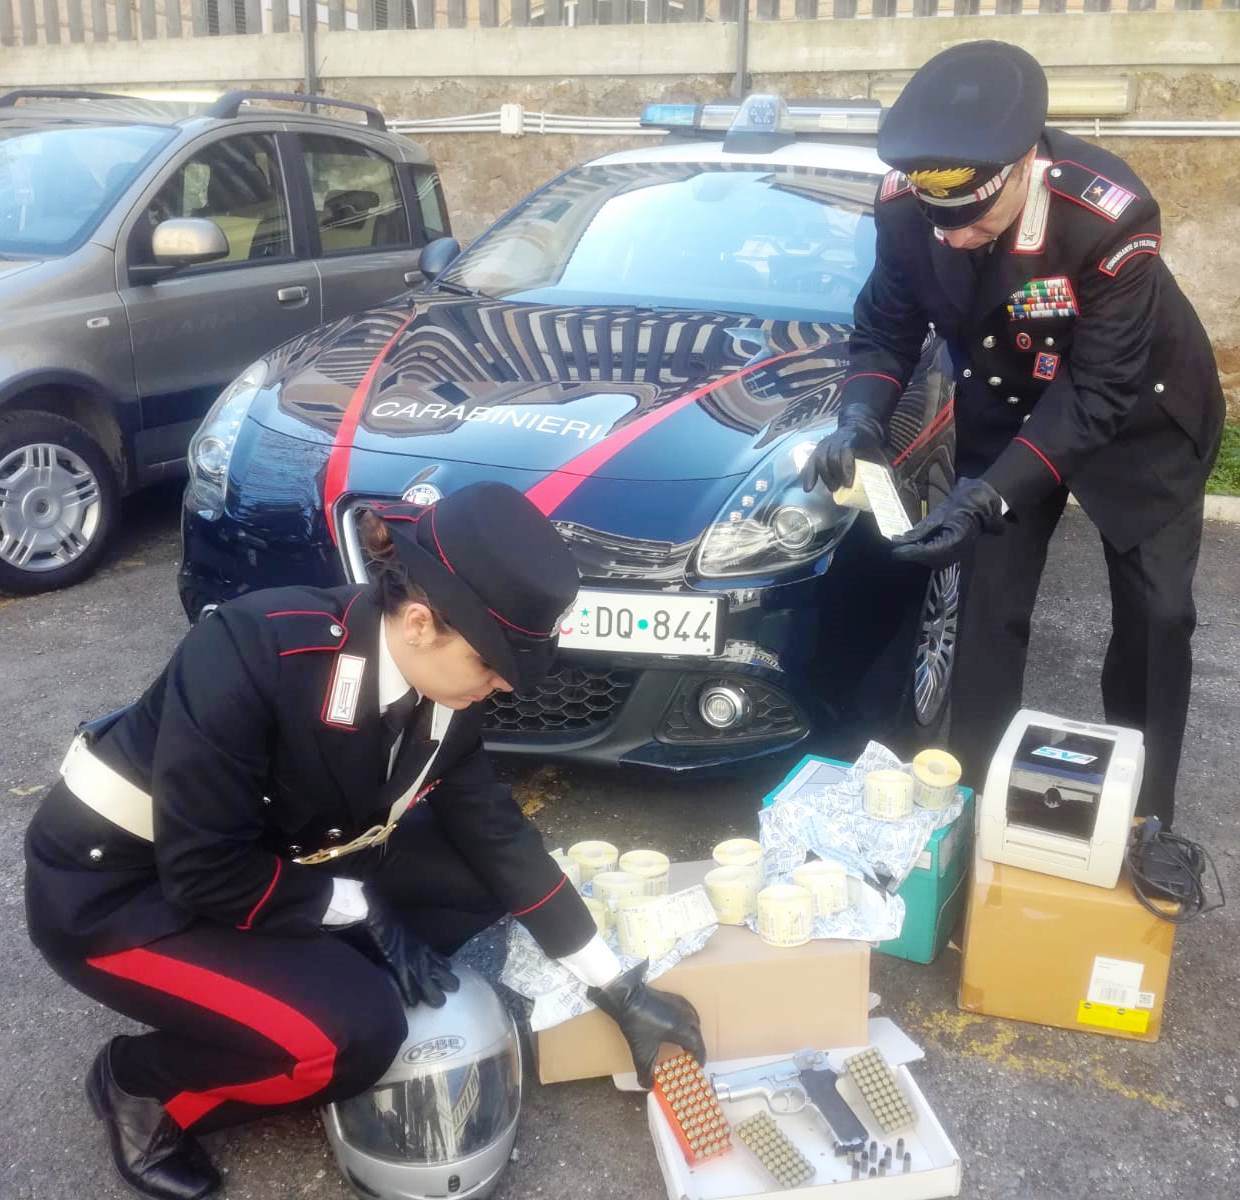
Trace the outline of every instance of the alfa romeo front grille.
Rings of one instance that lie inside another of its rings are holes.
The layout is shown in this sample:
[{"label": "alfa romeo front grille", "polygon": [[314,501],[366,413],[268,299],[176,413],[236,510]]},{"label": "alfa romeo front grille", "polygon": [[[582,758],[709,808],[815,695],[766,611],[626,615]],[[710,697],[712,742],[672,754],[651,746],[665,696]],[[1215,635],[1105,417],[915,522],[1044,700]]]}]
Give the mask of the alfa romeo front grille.
[{"label": "alfa romeo front grille", "polygon": [[577,666],[566,666],[546,676],[533,696],[519,696],[513,693],[497,693],[488,702],[484,718],[484,730],[488,734],[579,735],[598,731],[613,720],[626,700],[635,682],[636,673],[630,670],[584,668]]}]

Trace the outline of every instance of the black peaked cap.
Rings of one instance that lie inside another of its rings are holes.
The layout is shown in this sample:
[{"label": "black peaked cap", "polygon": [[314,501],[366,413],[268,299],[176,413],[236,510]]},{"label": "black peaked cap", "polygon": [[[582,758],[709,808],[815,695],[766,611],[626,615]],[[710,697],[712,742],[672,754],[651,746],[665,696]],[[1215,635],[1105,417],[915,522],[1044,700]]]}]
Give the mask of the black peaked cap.
[{"label": "black peaked cap", "polygon": [[877,152],[885,162],[908,175],[927,215],[944,227],[964,225],[982,215],[996,200],[1000,187],[989,190],[985,186],[1038,142],[1047,116],[1047,80],[1041,65],[1026,51],[1008,43],[988,40],[959,44],[933,57],[914,74],[892,107],[879,131]]},{"label": "black peaked cap", "polygon": [[518,693],[531,693],[549,669],[555,654],[561,618],[576,597],[580,581],[574,557],[551,523],[522,493],[503,483],[485,482],[468,485],[426,508],[406,503],[373,505],[375,511],[389,526],[398,555],[411,581],[423,588],[434,607]]}]

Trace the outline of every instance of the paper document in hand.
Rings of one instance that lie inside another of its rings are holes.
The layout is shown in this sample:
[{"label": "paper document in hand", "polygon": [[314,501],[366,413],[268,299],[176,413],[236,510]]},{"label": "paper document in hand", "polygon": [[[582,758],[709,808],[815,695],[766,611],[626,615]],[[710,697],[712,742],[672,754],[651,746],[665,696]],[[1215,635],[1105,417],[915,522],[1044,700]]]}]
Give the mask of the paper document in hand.
[{"label": "paper document in hand", "polygon": [[855,463],[856,480],[862,487],[882,535],[889,539],[910,529],[912,525],[896,488],[892,471],[886,466],[857,459]]}]

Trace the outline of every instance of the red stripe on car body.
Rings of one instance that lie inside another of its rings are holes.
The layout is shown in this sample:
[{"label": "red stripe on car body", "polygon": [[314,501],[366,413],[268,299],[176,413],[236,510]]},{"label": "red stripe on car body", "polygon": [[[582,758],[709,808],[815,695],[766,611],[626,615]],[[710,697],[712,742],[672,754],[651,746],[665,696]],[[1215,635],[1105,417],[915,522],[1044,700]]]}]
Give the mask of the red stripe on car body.
[{"label": "red stripe on car body", "polygon": [[954,396],[948,402],[917,437],[911,442],[909,446],[892,461],[892,467],[898,467],[918,448],[929,440],[943,428],[954,416],[954,406],[955,400]]},{"label": "red stripe on car body", "polygon": [[353,441],[363,408],[379,370],[391,348],[412,322],[416,314],[416,308],[400,325],[374,359],[354,391],[337,430],[329,457],[324,484],[324,508],[329,533],[333,544],[338,540],[332,511],[347,483],[348,469]]},{"label": "red stripe on car body", "polygon": [[585,482],[621,451],[654,427],[698,400],[725,385],[782,360],[806,353],[805,349],[796,349],[749,365],[698,388],[648,413],[606,437],[600,442],[569,461],[526,491],[526,497],[548,517]]}]

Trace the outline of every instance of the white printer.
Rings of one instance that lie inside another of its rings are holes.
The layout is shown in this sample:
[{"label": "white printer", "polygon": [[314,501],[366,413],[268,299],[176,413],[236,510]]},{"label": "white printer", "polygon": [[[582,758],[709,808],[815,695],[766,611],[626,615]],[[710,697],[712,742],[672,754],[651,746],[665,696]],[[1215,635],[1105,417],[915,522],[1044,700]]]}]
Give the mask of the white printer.
[{"label": "white printer", "polygon": [[1073,721],[1025,708],[1012,720],[991,761],[978,817],[979,849],[985,859],[1111,889],[1118,881],[1143,776],[1144,758],[1143,736],[1138,730]]}]

